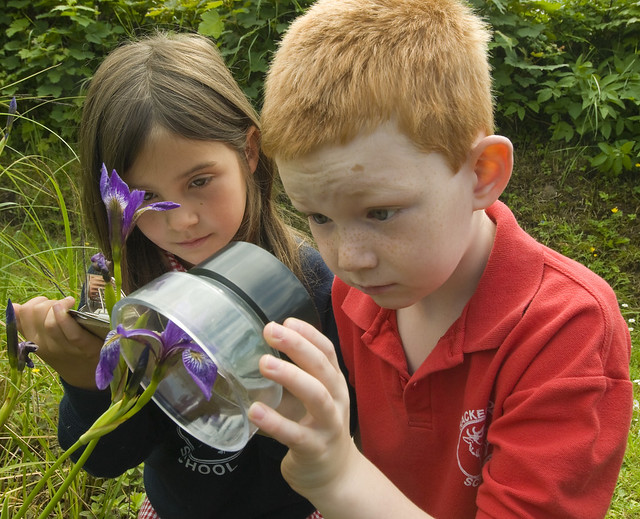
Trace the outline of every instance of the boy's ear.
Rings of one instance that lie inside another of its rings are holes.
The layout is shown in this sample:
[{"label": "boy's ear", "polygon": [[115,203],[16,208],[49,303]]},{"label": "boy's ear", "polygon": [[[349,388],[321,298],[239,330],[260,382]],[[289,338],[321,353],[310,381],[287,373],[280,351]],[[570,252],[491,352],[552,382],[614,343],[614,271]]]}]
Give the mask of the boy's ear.
[{"label": "boy's ear", "polygon": [[471,152],[470,157],[476,177],[476,184],[474,188],[474,209],[485,209],[498,199],[508,183],[511,175],[513,164],[513,147],[511,142],[508,138],[497,135],[491,135],[482,138],[475,144]]},{"label": "boy's ear", "polygon": [[257,167],[259,161],[260,143],[260,133],[257,127],[253,126],[247,132],[245,151],[246,159],[249,167],[250,173],[254,173]]}]

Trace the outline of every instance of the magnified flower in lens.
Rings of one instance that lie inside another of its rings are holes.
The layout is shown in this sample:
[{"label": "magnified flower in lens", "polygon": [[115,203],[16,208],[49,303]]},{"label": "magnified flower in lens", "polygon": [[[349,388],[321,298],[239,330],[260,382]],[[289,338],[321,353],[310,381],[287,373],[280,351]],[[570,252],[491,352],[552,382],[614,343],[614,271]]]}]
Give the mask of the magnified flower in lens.
[{"label": "magnified flower in lens", "polygon": [[101,170],[100,190],[103,201],[107,210],[110,232],[110,241],[115,253],[126,240],[140,215],[149,210],[162,211],[177,208],[179,204],[167,201],[154,203],[141,207],[144,201],[145,191],[135,189],[130,191],[128,185],[123,181],[114,169],[110,176],[104,163]]},{"label": "magnified flower in lens", "polygon": [[[208,400],[211,396],[212,388],[217,376],[217,366],[193,340],[181,328],[169,320],[164,330],[161,334],[147,329],[137,329],[127,330],[121,325],[109,332],[100,354],[100,358],[96,372],[96,383],[99,389],[104,389],[109,385],[119,361],[121,344],[120,339],[127,339],[135,340],[146,346],[151,346],[151,352],[156,355],[156,370],[164,370],[169,364],[169,360],[180,354],[184,367]],[[153,343],[159,344],[160,348],[153,349]]]}]

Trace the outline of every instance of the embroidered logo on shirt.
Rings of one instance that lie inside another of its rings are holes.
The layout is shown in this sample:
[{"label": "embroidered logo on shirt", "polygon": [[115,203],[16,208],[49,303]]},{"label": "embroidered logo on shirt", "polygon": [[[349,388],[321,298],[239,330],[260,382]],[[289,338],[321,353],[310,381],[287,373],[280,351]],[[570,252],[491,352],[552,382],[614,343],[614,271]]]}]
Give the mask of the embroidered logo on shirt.
[{"label": "embroidered logo on shirt", "polygon": [[457,447],[457,457],[458,465],[465,478],[464,482],[465,486],[478,487],[482,480],[482,467],[490,457],[488,453],[488,445],[486,441],[486,434],[487,422],[491,415],[493,410],[493,403],[489,402],[487,409],[468,410],[464,412],[460,420],[459,435]]},{"label": "embroidered logo on shirt", "polygon": [[[198,446],[194,445],[191,439],[185,435],[180,427],[177,427],[177,433],[183,440],[185,444],[180,450],[180,455],[178,462],[194,472],[206,475],[223,476],[233,471],[237,468],[237,464],[231,464],[242,452],[242,450],[235,452],[217,451],[218,457],[211,459],[212,448],[198,442]],[[207,459],[198,456],[199,451],[209,457]]]}]

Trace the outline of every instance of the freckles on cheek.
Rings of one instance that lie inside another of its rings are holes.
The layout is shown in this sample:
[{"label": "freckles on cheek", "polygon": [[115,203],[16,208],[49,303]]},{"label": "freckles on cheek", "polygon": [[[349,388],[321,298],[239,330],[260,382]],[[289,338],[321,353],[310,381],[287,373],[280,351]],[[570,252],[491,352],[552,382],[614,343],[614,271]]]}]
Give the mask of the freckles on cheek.
[{"label": "freckles on cheek", "polygon": [[335,272],[337,266],[334,243],[330,240],[324,240],[314,234],[314,238],[318,249],[322,258],[331,271]]}]

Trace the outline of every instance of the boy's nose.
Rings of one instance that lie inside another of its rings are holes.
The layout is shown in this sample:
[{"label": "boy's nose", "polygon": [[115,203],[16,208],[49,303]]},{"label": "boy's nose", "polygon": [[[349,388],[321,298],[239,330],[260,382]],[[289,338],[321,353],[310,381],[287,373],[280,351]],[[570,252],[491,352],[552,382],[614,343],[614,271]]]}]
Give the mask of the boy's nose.
[{"label": "boy's nose", "polygon": [[374,268],[377,264],[377,257],[365,236],[350,233],[349,235],[342,237],[337,245],[337,255],[338,267],[344,271],[354,271]]}]

